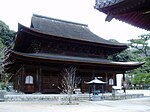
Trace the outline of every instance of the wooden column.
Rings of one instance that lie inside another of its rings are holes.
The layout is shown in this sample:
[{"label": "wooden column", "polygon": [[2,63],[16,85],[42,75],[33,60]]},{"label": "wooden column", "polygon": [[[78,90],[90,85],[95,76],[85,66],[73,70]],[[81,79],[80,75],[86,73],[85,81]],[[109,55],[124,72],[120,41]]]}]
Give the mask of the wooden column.
[{"label": "wooden column", "polygon": [[39,78],[39,67],[37,65],[36,69],[35,80],[34,88],[35,86],[35,92],[39,92],[39,86],[38,88]]},{"label": "wooden column", "polygon": [[[108,83],[106,83],[105,87],[105,91],[107,94],[108,90]],[[105,78],[105,82],[109,82],[108,79],[108,75],[109,74],[105,73],[106,74]]]},{"label": "wooden column", "polygon": [[39,70],[39,85],[38,83],[39,87],[39,92],[42,92],[42,69],[40,65]]},{"label": "wooden column", "polygon": [[117,86],[116,74],[114,72],[113,75],[114,85]]},{"label": "wooden column", "polygon": [[25,68],[26,67],[22,66],[22,70],[20,71],[22,71],[21,76],[21,91],[24,92],[25,88]]},{"label": "wooden column", "polygon": [[14,89],[18,91],[21,91],[21,87],[20,89],[21,83],[19,82],[23,82],[21,80],[22,68],[22,66],[15,74],[15,78],[14,76],[15,80],[15,83],[14,81],[15,85],[15,88]]},{"label": "wooden column", "polygon": [[13,86],[14,84],[13,88],[14,90],[18,90],[18,73],[17,71],[13,77]]},{"label": "wooden column", "polygon": [[125,76],[125,72],[123,72],[123,88],[125,94],[126,92],[126,85]]},{"label": "wooden column", "polygon": [[[105,75],[106,73],[105,82],[108,82],[108,74],[106,72]],[[108,84],[109,83],[107,83],[107,84]]]},{"label": "wooden column", "polygon": [[92,74],[92,81],[95,77],[95,71],[93,69]]},{"label": "wooden column", "polygon": [[41,66],[37,66],[39,67],[36,67],[36,75],[35,80],[36,78],[35,83],[35,92],[41,92],[41,75],[42,69],[41,71]]}]

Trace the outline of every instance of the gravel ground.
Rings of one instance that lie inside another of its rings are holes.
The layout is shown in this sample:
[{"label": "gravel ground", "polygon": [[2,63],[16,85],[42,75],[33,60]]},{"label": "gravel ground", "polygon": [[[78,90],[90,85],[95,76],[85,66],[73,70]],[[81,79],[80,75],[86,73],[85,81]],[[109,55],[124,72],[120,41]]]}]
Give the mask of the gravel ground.
[{"label": "gravel ground", "polygon": [[71,104],[73,105],[62,104],[59,102],[52,103],[52,102],[45,101],[27,102],[20,102],[22,101],[14,102],[0,102],[0,112],[150,112],[150,97],[145,97],[143,98],[130,99],[122,100],[118,100],[112,101],[108,100],[96,101],[82,101],[78,103],[80,104]]}]

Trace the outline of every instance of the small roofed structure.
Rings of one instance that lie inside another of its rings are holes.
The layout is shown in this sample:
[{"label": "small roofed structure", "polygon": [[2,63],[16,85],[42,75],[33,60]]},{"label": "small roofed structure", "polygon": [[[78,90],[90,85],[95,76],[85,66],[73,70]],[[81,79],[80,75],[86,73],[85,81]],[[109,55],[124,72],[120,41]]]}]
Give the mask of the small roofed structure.
[{"label": "small roofed structure", "polygon": [[87,84],[106,84],[108,82],[104,82],[100,80],[96,77],[94,79],[88,82],[84,82]]},{"label": "small roofed structure", "polygon": [[[92,91],[93,95],[98,95],[99,93],[103,93],[104,92],[103,89],[103,85],[108,83],[100,80],[96,77],[94,79],[88,82],[85,82],[86,84],[93,85],[93,90]],[[101,89],[99,88],[100,84],[102,86]],[[90,91],[90,87],[89,90],[89,94],[92,93]],[[96,87],[97,84],[97,88]],[[98,90],[96,89],[98,88]],[[90,97],[91,96],[89,96],[89,97]]]},{"label": "small roofed structure", "polygon": [[107,15],[106,20],[106,21],[110,21],[114,18],[116,18],[117,19],[125,22],[135,26],[149,31],[150,29],[150,21],[149,23],[150,17],[150,0],[96,0],[95,7],[95,8],[101,12],[105,13]]},{"label": "small roofed structure", "polygon": [[139,67],[145,63],[141,62],[114,62],[106,59],[111,55],[122,51],[126,49],[127,45],[120,43],[114,43],[104,39],[96,35],[90,31],[87,25],[78,23],[61,20],[47,17],[33,14],[31,22],[31,28],[18,24],[18,30],[15,41],[14,46],[10,49],[5,52],[5,56],[4,63],[5,72],[14,74],[13,79],[14,85],[14,89],[26,93],[33,93],[37,92],[46,93],[61,93],[60,87],[61,85],[62,76],[60,75],[63,69],[67,67],[73,66],[77,67],[76,76],[81,78],[81,83],[76,87],[80,88],[82,93],[88,92],[88,86],[83,82],[87,82],[96,77],[102,77],[103,81],[107,82],[111,79],[115,83],[107,84],[106,83],[105,90],[111,92],[112,86],[116,85],[116,74],[121,73],[125,73],[125,71],[134,69]]}]

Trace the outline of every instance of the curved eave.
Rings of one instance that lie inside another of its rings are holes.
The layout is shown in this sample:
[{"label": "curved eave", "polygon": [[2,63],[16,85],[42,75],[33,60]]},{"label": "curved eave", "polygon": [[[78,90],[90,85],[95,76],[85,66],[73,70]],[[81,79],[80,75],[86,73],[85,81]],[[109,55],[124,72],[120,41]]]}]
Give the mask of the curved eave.
[{"label": "curved eave", "polygon": [[[148,0],[136,0],[138,1],[132,0],[117,0],[117,2],[105,3],[104,2],[100,3],[96,3],[95,8],[101,12],[105,13],[106,15],[107,13],[106,21],[110,21],[114,18],[127,23],[137,27],[140,28],[147,30],[150,30],[150,26],[149,21],[150,17],[149,13],[150,7],[149,8],[150,1]],[[111,0],[113,1],[115,0]]]},{"label": "curved eave", "polygon": [[[143,6],[144,6],[148,7],[147,6],[150,2],[149,0],[135,0],[137,1],[133,0],[113,0],[111,1],[105,0],[109,2],[106,2],[96,3],[95,6],[96,9],[103,12],[107,14],[109,13],[118,14],[125,12],[133,11],[137,10],[138,11],[142,11],[143,8],[144,10]],[[110,2],[112,3],[109,3]]]},{"label": "curved eave", "polygon": [[96,0],[95,7],[97,9],[107,10],[109,8],[110,9],[111,7],[111,9],[115,8],[119,5],[125,2],[125,0],[110,0],[112,1],[108,0],[105,0],[105,2],[101,1],[102,2],[98,2],[101,0]]},{"label": "curved eave", "polygon": [[71,38],[61,37],[57,35],[53,35],[53,34],[51,35],[37,30],[33,28],[29,28],[20,24],[18,24],[18,32],[24,32],[30,35],[33,35],[37,37],[50,39],[55,38],[57,40],[63,40],[67,41],[78,42],[86,44],[87,44],[91,45],[90,44],[98,46],[102,46],[107,48],[120,49],[120,51],[124,50],[128,47],[126,46],[128,45],[120,43],[116,43],[110,42],[108,40],[108,44],[107,42],[97,42],[85,40],[79,39],[75,39]]},{"label": "curved eave", "polygon": [[129,70],[137,68],[143,65],[145,63],[143,62],[115,62],[107,60],[100,59],[96,58],[92,58],[80,57],[70,56],[56,55],[48,54],[44,54],[32,53],[32,54],[16,52],[12,52],[12,53],[14,56],[14,58],[24,60],[30,60],[39,61],[39,60],[44,62],[46,63],[50,62],[61,63],[68,63],[79,64],[83,64],[92,66],[103,67],[103,68],[105,67],[109,69],[110,67],[111,69],[115,68],[126,71],[127,70]]}]

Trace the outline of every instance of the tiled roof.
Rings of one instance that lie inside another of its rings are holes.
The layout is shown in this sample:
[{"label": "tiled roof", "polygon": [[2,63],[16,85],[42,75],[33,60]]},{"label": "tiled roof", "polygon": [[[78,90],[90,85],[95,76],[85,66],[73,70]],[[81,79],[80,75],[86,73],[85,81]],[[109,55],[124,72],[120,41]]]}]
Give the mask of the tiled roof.
[{"label": "tiled roof", "polygon": [[86,41],[90,42],[106,44],[111,45],[126,46],[125,44],[111,42],[100,37],[96,35],[90,31],[87,25],[73,22],[66,21],[58,19],[55,19],[43,16],[36,15],[34,14],[32,18],[31,24],[31,28],[33,28],[38,31],[59,37],[67,38],[72,39]]},{"label": "tiled roof", "polygon": [[62,62],[62,63],[66,62],[75,63],[93,64],[98,66],[102,66],[102,64],[104,68],[104,65],[108,67],[111,67],[112,69],[112,66],[115,67],[128,70],[134,69],[144,64],[144,62],[116,62],[104,59],[95,58],[85,57],[72,56],[56,55],[52,54],[38,53],[23,53],[14,51],[12,52],[15,56],[16,55],[15,57],[17,58],[16,56],[23,57],[25,57],[21,59],[29,58],[31,59],[48,60],[45,62],[51,61]]},{"label": "tiled roof", "polygon": [[106,7],[117,4],[126,0],[96,0],[96,3],[95,8],[102,8]]},{"label": "tiled roof", "polygon": [[101,12],[105,13],[106,15],[107,13],[106,21],[110,21],[114,18],[116,18],[117,19],[125,22],[135,26],[141,28],[148,30],[150,30],[150,21],[149,23],[150,17],[150,0],[96,0],[95,8]]}]

